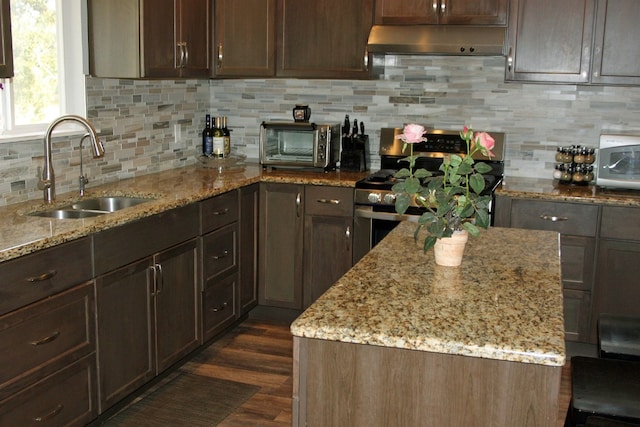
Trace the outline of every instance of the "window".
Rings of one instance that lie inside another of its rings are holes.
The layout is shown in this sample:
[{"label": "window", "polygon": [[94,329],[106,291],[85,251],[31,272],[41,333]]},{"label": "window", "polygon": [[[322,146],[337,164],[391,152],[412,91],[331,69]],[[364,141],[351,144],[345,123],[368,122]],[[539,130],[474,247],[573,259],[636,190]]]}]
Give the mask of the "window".
[{"label": "window", "polygon": [[14,139],[24,136],[41,135],[52,120],[63,114],[86,115],[86,104],[83,68],[84,31],[83,27],[84,17],[86,13],[83,0],[11,0],[11,19],[13,46],[14,78],[2,80],[3,87],[0,94],[2,101],[0,109],[0,139]]}]

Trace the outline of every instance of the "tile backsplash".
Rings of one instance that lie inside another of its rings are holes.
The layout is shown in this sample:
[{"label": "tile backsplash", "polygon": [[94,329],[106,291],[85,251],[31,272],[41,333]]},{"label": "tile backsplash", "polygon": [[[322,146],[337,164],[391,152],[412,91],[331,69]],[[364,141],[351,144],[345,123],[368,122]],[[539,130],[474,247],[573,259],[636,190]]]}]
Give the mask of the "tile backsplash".
[{"label": "tile backsplash", "polygon": [[[83,164],[90,181],[88,186],[177,167],[195,162],[200,149],[200,134],[205,113],[228,116],[233,150],[257,160],[259,124],[264,120],[290,120],[293,106],[300,103],[309,104],[312,111],[311,121],[319,122],[342,122],[345,114],[365,123],[370,138],[373,170],[380,165],[376,157],[380,127],[399,127],[406,122],[416,122],[428,127],[455,129],[471,124],[476,130],[497,131],[506,133],[506,175],[551,178],[556,146],[575,144],[596,146],[601,132],[640,133],[640,87],[624,87],[507,83],[504,79],[504,57],[389,56],[384,58],[384,77],[370,81],[285,79],[213,80],[130,80],[87,78],[88,118],[100,132],[106,151],[106,158],[94,159],[84,150]],[[37,189],[38,171],[43,162],[42,137],[36,140],[0,143],[0,206],[42,197],[42,192]],[[58,193],[76,190],[79,173],[79,139],[60,138],[54,138],[54,166]]]}]

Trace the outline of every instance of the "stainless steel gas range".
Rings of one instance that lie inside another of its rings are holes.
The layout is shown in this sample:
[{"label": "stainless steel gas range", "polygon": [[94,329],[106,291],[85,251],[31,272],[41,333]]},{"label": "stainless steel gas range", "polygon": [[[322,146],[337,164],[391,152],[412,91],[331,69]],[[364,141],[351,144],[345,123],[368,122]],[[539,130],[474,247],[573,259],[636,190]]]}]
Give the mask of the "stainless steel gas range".
[{"label": "stainless steel gas range", "polygon": [[[380,140],[380,159],[381,169],[356,183],[355,196],[354,253],[354,262],[356,262],[394,228],[402,220],[416,221],[425,209],[414,205],[402,217],[395,212],[395,196],[391,188],[397,182],[394,176],[397,170],[408,166],[408,162],[401,160],[407,157],[409,153],[402,153],[403,142],[395,137],[403,132],[401,128],[382,128]],[[439,130],[427,130],[424,137],[428,140],[414,145],[414,154],[421,154],[416,163],[416,168],[424,168],[435,174],[440,174],[439,168],[447,154],[466,154],[466,144],[457,131]],[[478,153],[478,160],[489,164],[493,169],[485,175],[485,194],[493,195],[495,190],[502,181],[504,170],[504,133],[489,132],[495,139],[494,156],[490,161]],[[493,203],[491,203],[490,214],[492,214]]]}]

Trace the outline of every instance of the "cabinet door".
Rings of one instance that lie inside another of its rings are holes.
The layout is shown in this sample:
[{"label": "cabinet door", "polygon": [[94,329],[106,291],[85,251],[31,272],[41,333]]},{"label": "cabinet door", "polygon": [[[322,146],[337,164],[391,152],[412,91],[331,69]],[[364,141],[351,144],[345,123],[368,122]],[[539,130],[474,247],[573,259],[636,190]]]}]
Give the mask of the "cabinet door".
[{"label": "cabinet door", "polygon": [[588,291],[592,290],[594,278],[595,242],[595,238],[563,235],[561,237],[561,259],[562,281],[565,289],[572,289]]},{"label": "cabinet door", "polygon": [[259,184],[255,184],[240,189],[240,210],[239,233],[239,284],[238,288],[239,294],[237,299],[239,303],[238,314],[242,315],[246,313],[258,303],[258,257],[259,203]]},{"label": "cabinet door", "polygon": [[[177,18],[179,29],[177,42],[180,43],[178,50],[180,68],[179,73],[181,77],[208,77],[210,74],[210,63],[211,5],[210,0],[181,0],[177,2],[178,7]],[[183,55],[181,60],[179,55]]]},{"label": "cabinet door", "polygon": [[589,81],[591,52],[591,45],[595,7],[595,0],[566,0],[560,6],[556,0],[511,0],[509,16],[509,49],[506,80],[576,83],[584,83]]},{"label": "cabinet door", "polygon": [[199,344],[199,325],[198,316],[199,298],[199,284],[197,270],[198,253],[196,240],[192,240],[179,246],[163,252],[155,256],[155,307],[156,321],[155,334],[157,361],[157,373],[161,372],[196,348]]},{"label": "cabinet door", "polygon": [[300,185],[272,183],[266,183],[261,186],[260,203],[260,244],[259,300],[261,305],[295,309],[302,309],[302,261],[304,209],[303,203],[304,197],[304,186]]},{"label": "cabinet door", "polygon": [[142,74],[146,77],[188,77],[201,76],[205,77],[209,75],[209,50],[208,46],[210,14],[209,4],[207,0],[155,0],[142,2],[143,39],[141,43],[142,54],[144,69]]},{"label": "cabinet door", "polygon": [[506,25],[507,21],[507,16],[508,0],[439,0],[440,12],[439,24],[489,25]]},{"label": "cabinet door", "polygon": [[96,278],[96,287],[99,375],[100,412],[102,412],[155,376],[154,327],[153,323],[154,311],[151,292],[153,288],[151,269],[153,264],[151,257]]},{"label": "cabinet door", "polygon": [[438,8],[438,0],[380,0],[376,2],[376,24],[434,24],[438,22],[439,9]]},{"label": "cabinet door", "polygon": [[637,0],[599,0],[597,5],[593,60],[592,83],[613,84],[627,84],[640,85],[640,44],[636,42],[640,39],[640,5]]},{"label": "cabinet door", "polygon": [[13,65],[12,39],[11,30],[10,7],[10,0],[0,0],[0,38],[1,36],[0,45],[0,78],[8,78],[14,76]]},{"label": "cabinet door", "polygon": [[308,2],[293,0],[280,0],[278,15],[280,20],[278,35],[277,66],[276,75],[283,77],[354,78],[368,78],[368,55],[366,49],[368,37],[373,21],[373,0],[328,0]]},{"label": "cabinet door", "polygon": [[565,333],[565,339],[569,341],[589,342],[590,317],[591,301],[591,293],[589,292],[567,289],[563,289],[563,296],[564,317]]},{"label": "cabinet door", "polygon": [[305,219],[304,305],[305,309],[310,305],[329,288],[345,273],[352,267],[352,239],[353,217],[339,217],[308,215]]},{"label": "cabinet door", "polygon": [[214,24],[215,76],[263,76],[267,77],[275,75],[276,16],[276,0],[215,0]]}]

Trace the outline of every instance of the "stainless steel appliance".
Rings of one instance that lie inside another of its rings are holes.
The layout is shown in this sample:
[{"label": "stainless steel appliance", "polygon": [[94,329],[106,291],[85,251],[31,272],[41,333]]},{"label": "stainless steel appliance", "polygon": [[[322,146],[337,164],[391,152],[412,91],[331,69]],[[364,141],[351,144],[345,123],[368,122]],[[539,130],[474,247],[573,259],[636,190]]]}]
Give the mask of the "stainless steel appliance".
[{"label": "stainless steel appliance", "polygon": [[260,136],[260,161],[263,167],[300,168],[310,168],[328,170],[335,169],[340,155],[340,124],[321,124],[301,122],[262,122]]},{"label": "stainless steel appliance", "polygon": [[605,187],[627,189],[640,189],[640,135],[626,135],[602,134],[600,137],[598,153],[598,162],[596,182],[598,186]]},{"label": "stainless steel appliance", "polygon": [[[397,180],[394,176],[397,170],[408,166],[408,162],[402,161],[409,153],[402,153],[402,141],[394,138],[403,131],[399,128],[382,128],[380,142],[381,170],[356,183],[355,196],[354,241],[354,263],[363,256],[396,226],[401,220],[417,221],[424,209],[414,204],[403,217],[395,213],[395,195],[391,189]],[[424,135],[428,141],[414,145],[414,154],[421,153],[416,162],[416,168],[424,168],[435,174],[441,173],[439,169],[445,155],[454,153],[459,154],[466,154],[466,144],[457,131],[437,130],[427,130]],[[492,194],[502,181],[504,170],[504,133],[489,132],[495,139],[494,157],[489,160],[478,153],[477,159],[490,165],[493,169],[485,175],[485,189],[483,194]],[[489,213],[492,217],[494,203],[491,204]]]}]

